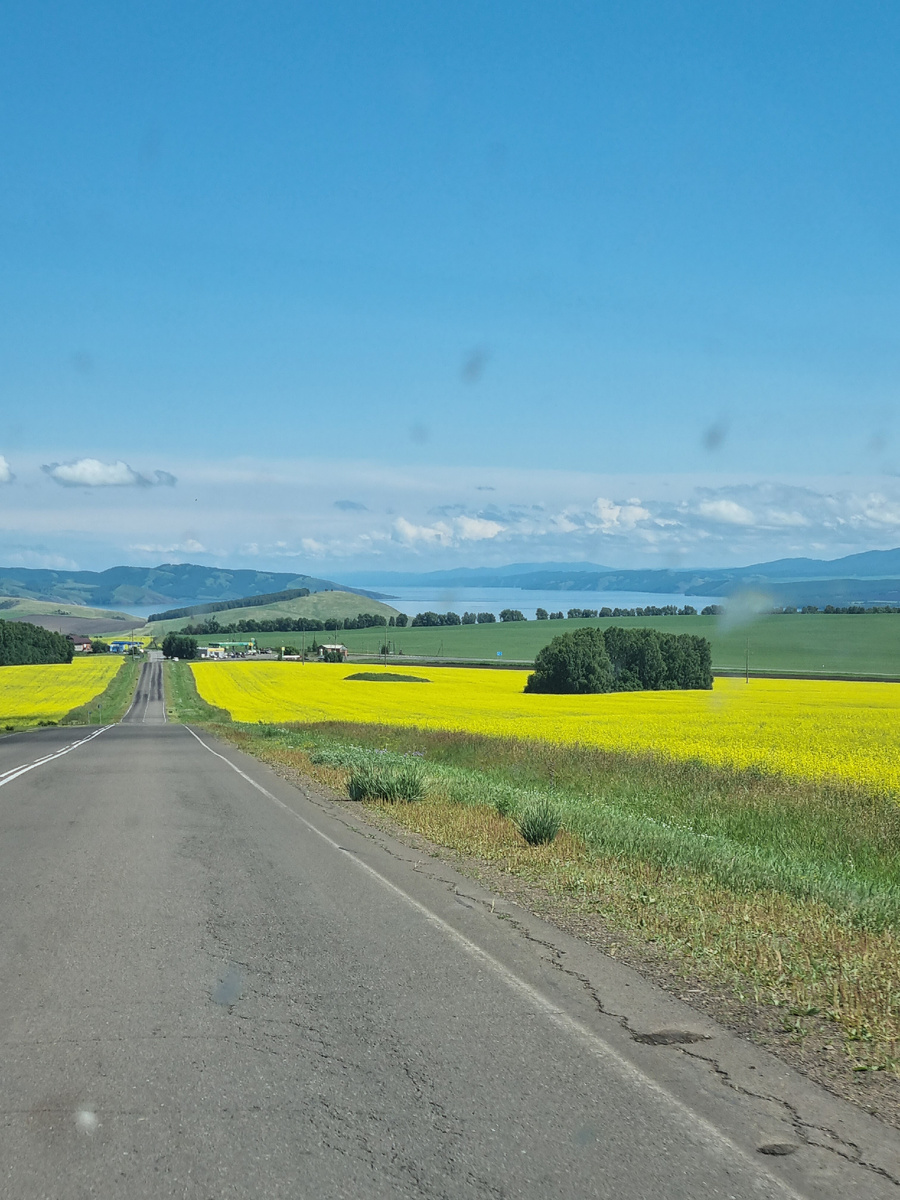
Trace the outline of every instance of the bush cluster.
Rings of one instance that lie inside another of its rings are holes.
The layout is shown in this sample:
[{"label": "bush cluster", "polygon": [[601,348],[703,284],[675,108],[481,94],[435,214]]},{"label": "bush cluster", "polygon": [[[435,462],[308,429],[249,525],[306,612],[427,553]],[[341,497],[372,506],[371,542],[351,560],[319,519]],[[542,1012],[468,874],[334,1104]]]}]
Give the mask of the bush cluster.
[{"label": "bush cluster", "polygon": [[654,629],[633,629],[614,626],[606,629],[582,628],[556,637],[535,657],[535,670],[526,683],[525,691],[549,693],[596,693],[620,691],[686,689],[708,689],[712,688],[711,647],[706,638],[688,634],[675,635]]}]

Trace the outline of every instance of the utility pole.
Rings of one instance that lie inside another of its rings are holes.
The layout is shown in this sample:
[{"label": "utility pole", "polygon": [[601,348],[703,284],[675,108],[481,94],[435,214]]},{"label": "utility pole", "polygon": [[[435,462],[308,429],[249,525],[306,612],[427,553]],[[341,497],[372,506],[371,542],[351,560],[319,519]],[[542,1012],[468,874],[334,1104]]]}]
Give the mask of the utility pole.
[{"label": "utility pole", "polygon": [[749,684],[749,666],[750,644],[750,640],[748,635],[746,643],[746,683]]}]

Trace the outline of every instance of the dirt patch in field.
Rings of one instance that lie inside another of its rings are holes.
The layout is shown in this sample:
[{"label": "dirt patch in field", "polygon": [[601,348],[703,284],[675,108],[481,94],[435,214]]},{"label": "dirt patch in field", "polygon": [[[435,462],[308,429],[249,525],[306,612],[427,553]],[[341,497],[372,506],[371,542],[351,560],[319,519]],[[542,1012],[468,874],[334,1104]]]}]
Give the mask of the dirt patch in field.
[{"label": "dirt patch in field", "polygon": [[21,615],[12,614],[3,618],[12,621],[26,622],[54,632],[95,638],[104,633],[128,633],[139,630],[147,623],[142,619],[135,618],[135,620],[90,618],[49,614]]}]

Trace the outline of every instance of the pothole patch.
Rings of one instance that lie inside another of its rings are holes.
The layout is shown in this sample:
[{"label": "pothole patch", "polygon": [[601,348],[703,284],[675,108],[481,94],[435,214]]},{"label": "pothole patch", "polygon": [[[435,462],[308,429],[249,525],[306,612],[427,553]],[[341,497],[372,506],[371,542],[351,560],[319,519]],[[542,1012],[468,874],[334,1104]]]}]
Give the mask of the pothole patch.
[{"label": "pothole patch", "polygon": [[632,1034],[633,1040],[641,1044],[659,1046],[690,1044],[709,1039],[709,1035],[690,1030],[664,1029],[650,1032]]}]

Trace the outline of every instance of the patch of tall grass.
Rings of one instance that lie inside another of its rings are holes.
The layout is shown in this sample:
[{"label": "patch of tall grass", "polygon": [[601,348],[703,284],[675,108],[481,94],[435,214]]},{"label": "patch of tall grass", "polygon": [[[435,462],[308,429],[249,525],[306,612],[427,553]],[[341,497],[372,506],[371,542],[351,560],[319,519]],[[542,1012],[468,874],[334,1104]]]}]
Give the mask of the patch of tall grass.
[{"label": "patch of tall grass", "polygon": [[386,765],[375,767],[367,765],[352,769],[347,784],[347,792],[350,799],[356,801],[413,802],[422,800],[425,794],[425,784],[421,772],[414,767],[406,766],[396,768]]}]

